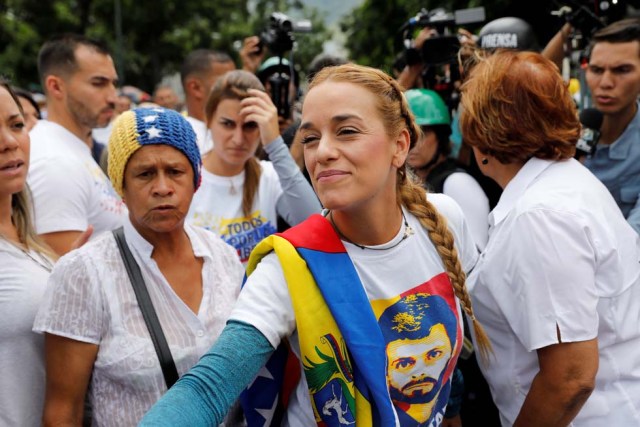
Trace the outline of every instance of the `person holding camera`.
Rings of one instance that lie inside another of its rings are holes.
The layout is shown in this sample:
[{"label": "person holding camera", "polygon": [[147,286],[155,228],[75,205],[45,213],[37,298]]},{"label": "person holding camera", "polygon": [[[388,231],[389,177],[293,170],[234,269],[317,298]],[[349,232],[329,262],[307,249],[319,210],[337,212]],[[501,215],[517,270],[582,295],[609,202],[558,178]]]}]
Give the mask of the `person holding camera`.
[{"label": "person holding camera", "polygon": [[540,54],[529,52],[501,51],[479,61],[463,86],[461,126],[465,139],[473,148],[481,171],[501,185],[503,192],[495,209],[491,212],[489,240],[469,279],[471,296],[478,318],[486,329],[495,351],[493,360],[478,360],[499,410],[502,426],[640,426],[640,266],[640,238],[625,220],[615,202],[603,184],[574,158],[580,128],[573,100],[555,65]]}]

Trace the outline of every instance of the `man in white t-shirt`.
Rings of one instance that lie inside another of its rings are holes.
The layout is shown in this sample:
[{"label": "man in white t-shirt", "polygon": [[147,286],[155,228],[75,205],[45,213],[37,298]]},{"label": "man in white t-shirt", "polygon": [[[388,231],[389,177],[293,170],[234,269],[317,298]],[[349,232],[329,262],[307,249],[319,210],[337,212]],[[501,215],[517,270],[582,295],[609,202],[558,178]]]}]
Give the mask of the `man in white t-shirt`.
[{"label": "man in white t-shirt", "polygon": [[47,41],[41,48],[38,58],[38,69],[47,100],[48,117],[37,124],[31,132],[31,160],[28,182],[32,192],[35,215],[35,225],[38,233],[59,255],[68,252],[79,235],[91,225],[95,234],[119,227],[126,214],[126,208],[111,186],[110,182],[91,155],[91,129],[107,126],[112,116],[117,95],[116,90],[117,76],[113,61],[106,47],[96,41],[77,35],[68,34]]},{"label": "man in white t-shirt", "polygon": [[214,145],[209,131],[206,126],[205,107],[208,96],[217,79],[228,71],[235,70],[236,66],[231,57],[227,53],[205,49],[197,49],[189,54],[185,59],[180,70],[181,79],[185,95],[185,106],[187,114],[187,120],[192,125],[197,137],[197,142],[201,153],[208,152]]}]

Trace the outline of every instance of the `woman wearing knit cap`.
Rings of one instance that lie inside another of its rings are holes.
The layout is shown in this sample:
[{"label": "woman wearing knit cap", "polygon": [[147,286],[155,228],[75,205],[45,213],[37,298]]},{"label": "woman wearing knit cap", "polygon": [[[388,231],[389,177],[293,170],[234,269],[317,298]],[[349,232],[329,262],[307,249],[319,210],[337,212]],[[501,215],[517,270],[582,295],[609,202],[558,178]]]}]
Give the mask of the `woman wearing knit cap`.
[{"label": "woman wearing knit cap", "polygon": [[[132,258],[138,266],[179,376],[184,374],[214,342],[224,325],[239,291],[243,270],[234,250],[210,232],[184,224],[193,195],[200,183],[201,160],[192,127],[179,113],[159,108],[134,110],[123,113],[115,122],[110,140],[109,161],[109,176],[114,187],[128,207],[129,217],[121,231]],[[54,267],[44,301],[36,318],[34,330],[45,333],[47,372],[47,384],[44,418],[46,424],[81,424],[86,391],[91,400],[93,425],[135,425],[146,411],[168,388],[166,379],[139,304],[113,232],[102,235],[83,247],[64,256]]]},{"label": "woman wearing knit cap", "polygon": [[[236,249],[241,262],[246,263],[253,248],[264,238],[276,232],[278,214],[290,225],[298,224],[312,214],[320,211],[321,207],[315,194],[292,157],[279,132],[277,109],[257,77],[249,72],[238,70],[229,72],[219,79],[210,94],[205,109],[206,120],[214,141],[214,147],[203,159],[203,180],[201,188],[194,198],[188,217],[189,223],[204,227],[214,232]],[[254,156],[261,145],[271,161],[260,161]]]}]

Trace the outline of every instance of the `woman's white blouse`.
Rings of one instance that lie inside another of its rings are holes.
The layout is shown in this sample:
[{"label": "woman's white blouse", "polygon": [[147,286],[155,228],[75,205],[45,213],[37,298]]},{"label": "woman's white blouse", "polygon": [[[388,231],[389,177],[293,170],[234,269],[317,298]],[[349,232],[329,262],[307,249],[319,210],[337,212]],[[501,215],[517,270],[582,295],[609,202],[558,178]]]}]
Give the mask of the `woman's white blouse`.
[{"label": "woman's white blouse", "polygon": [[485,329],[492,343],[495,357],[488,364],[480,362],[480,366],[490,386],[494,400],[500,411],[503,426],[512,426],[539,369],[536,349],[562,342],[598,340],[599,364],[595,389],[574,420],[572,426],[640,426],[640,238],[626,221],[607,189],[588,170],[573,159],[555,162],[533,158],[529,160],[507,186],[490,217],[489,241],[468,281],[475,313]]},{"label": "woman's white blouse", "polygon": [[[93,241],[61,258],[53,269],[46,294],[35,321],[34,331],[44,332],[98,345],[99,349],[95,363],[89,393],[92,401],[94,425],[133,426],[162,394],[167,390],[156,353],[112,233],[106,233]],[[206,230],[184,225],[195,255],[204,259],[202,274],[203,299],[196,315],[175,293],[151,257],[153,247],[126,221],[124,229],[127,242],[138,263],[180,375],[186,373],[210,347],[222,330],[238,295],[244,271],[234,250],[220,239]]]}]

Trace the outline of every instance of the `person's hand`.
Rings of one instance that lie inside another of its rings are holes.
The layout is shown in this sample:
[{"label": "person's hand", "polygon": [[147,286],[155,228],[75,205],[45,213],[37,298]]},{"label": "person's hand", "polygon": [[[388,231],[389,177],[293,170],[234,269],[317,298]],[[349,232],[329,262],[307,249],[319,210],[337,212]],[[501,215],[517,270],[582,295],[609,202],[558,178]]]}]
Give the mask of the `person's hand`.
[{"label": "person's hand", "polygon": [[80,234],[73,242],[70,250],[74,250],[79,248],[85,244],[90,238],[93,233],[94,229],[93,225],[89,225],[87,229]]},{"label": "person's hand", "polygon": [[467,30],[463,28],[459,28],[458,30],[458,34],[461,46],[464,47],[468,47],[472,48],[476,46],[477,44],[476,38],[472,33]]},{"label": "person's hand", "polygon": [[242,69],[249,72],[254,73],[256,72],[263,60],[265,55],[265,47],[260,48],[260,40],[258,36],[251,36],[244,39],[242,48],[239,53],[242,64]]},{"label": "person's hand", "polygon": [[272,142],[280,135],[277,109],[268,94],[260,90],[254,89],[249,89],[248,92],[251,95],[241,101],[241,109],[240,113],[244,118],[244,122],[254,122],[258,125],[260,132],[262,145],[265,146]]},{"label": "person's hand", "polygon": [[414,40],[414,47],[419,50],[422,46],[425,40],[434,37],[438,35],[438,33],[436,29],[432,27],[423,27],[420,31]]}]

